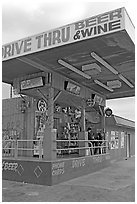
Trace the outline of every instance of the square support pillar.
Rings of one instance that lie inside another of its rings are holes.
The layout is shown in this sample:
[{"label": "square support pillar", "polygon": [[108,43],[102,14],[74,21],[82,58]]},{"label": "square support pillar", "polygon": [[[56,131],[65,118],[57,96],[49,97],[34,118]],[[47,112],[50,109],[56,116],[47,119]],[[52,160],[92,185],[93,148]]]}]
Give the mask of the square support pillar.
[{"label": "square support pillar", "polygon": [[56,141],[55,143],[56,139],[56,132],[53,128],[52,130],[49,128],[48,127],[45,131],[44,137],[43,140],[43,156],[44,160],[49,161],[56,160],[56,150],[55,152],[56,146]]},{"label": "square support pillar", "polygon": [[104,115],[102,116],[101,117],[101,128],[105,133],[105,115]]},{"label": "square support pillar", "polygon": [[[85,150],[85,155],[88,156],[90,155],[90,149],[88,148],[86,149]],[[85,135],[85,140],[88,140],[88,132],[86,130]],[[88,142],[89,141],[85,142],[85,146],[88,147],[90,146],[88,146]]]},{"label": "square support pillar", "polygon": [[56,132],[53,128],[54,122],[54,88],[50,87],[49,86],[48,101],[47,99],[48,107],[48,118],[46,122],[45,123],[45,129],[43,141],[43,156],[44,160],[49,161],[55,160],[56,158],[56,150],[55,152],[56,146]]},{"label": "square support pillar", "polygon": [[[82,104],[81,117],[81,132],[79,134],[79,140],[85,140],[85,104],[84,100],[82,100]],[[85,156],[85,149],[80,149],[79,152],[80,157],[81,156]],[[86,143],[84,142],[79,142],[79,147],[86,147]]]},{"label": "square support pillar", "polygon": [[[84,132],[80,132],[79,135],[79,140],[85,140],[85,132],[83,131]],[[85,149],[80,149],[79,152],[79,156],[85,156]],[[85,147],[86,143],[85,145],[85,142],[79,142],[79,147]]]}]

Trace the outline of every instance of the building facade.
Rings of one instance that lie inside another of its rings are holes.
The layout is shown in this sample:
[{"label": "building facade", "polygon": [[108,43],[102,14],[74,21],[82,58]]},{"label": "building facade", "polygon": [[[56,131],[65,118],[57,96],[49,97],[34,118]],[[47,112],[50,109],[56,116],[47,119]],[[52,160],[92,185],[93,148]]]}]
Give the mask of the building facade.
[{"label": "building facade", "polygon": [[[90,17],[86,19],[55,29],[6,44],[2,46],[2,81],[12,85],[15,94],[20,94],[21,98],[8,100],[3,101],[3,178],[6,179],[48,185],[52,185],[67,180],[95,171],[109,165],[111,159],[120,158],[134,154],[133,137],[130,131],[134,130],[132,126],[122,124],[122,129],[120,129],[119,122],[109,124],[107,129],[104,112],[106,103],[106,100],[134,96],[135,94],[135,56],[134,27],[124,7],[98,15]],[[119,119],[114,116],[115,120]]]}]

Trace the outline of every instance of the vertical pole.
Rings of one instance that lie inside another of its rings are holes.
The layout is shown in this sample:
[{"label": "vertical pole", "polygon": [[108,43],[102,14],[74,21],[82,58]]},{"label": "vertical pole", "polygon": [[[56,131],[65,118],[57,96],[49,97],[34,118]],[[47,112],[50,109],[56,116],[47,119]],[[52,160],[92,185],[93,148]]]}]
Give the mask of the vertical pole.
[{"label": "vertical pole", "polygon": [[18,142],[16,138],[14,141],[16,143],[14,144],[15,148],[14,151],[15,149],[14,156],[16,160],[18,156]]},{"label": "vertical pole", "polygon": [[[85,142],[85,147],[87,147],[87,149],[85,149],[85,155],[88,156],[90,155],[90,149],[88,147],[88,142]],[[88,132],[85,132],[85,140],[88,140]]]},{"label": "vertical pole", "polygon": [[101,128],[105,134],[105,116],[104,112],[102,116],[101,114]]},{"label": "vertical pole", "polygon": [[[103,134],[104,132],[104,136],[103,140],[107,139],[106,138],[106,137],[105,133],[106,135],[105,130],[106,130],[105,125],[105,116],[104,111],[102,116],[101,114],[101,129]],[[105,147],[102,148],[102,144],[101,142],[99,149],[101,154],[102,154],[105,148],[105,152],[107,152],[107,148]],[[105,142],[103,142],[103,146],[104,144],[106,147],[107,143]]]},{"label": "vertical pole", "polygon": [[[107,135],[106,130],[106,122],[105,111],[103,111],[103,128],[104,136],[104,140],[106,140],[106,133]],[[101,152],[101,154],[104,153],[108,153],[108,147],[109,149],[108,145],[109,147],[109,141],[105,141],[104,143],[103,143],[105,147],[103,148],[104,152]],[[106,98],[105,101],[104,108],[105,110],[106,102]],[[108,136],[107,139],[108,140]],[[101,150],[102,150],[102,149],[101,148]]]},{"label": "vertical pole", "polygon": [[10,98],[12,98],[12,84],[10,87]]},{"label": "vertical pole", "polygon": [[[24,118],[23,123],[23,140],[26,140],[22,142],[24,143],[22,144],[23,148],[27,148],[27,140],[26,142],[27,138],[27,125],[28,119],[27,121],[28,116],[27,118],[28,115],[27,112],[27,108],[23,114],[23,120]],[[23,156],[28,156],[28,152],[26,150],[22,152]]]},{"label": "vertical pole", "polygon": [[39,143],[39,158],[41,161],[42,157],[42,142],[40,138]]}]

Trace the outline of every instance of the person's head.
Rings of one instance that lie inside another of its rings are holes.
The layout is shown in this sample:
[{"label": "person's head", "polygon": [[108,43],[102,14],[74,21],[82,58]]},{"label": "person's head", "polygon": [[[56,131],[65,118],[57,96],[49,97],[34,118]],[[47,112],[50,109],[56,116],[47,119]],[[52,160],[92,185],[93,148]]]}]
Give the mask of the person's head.
[{"label": "person's head", "polygon": [[90,127],[86,130],[90,132],[92,129]]}]

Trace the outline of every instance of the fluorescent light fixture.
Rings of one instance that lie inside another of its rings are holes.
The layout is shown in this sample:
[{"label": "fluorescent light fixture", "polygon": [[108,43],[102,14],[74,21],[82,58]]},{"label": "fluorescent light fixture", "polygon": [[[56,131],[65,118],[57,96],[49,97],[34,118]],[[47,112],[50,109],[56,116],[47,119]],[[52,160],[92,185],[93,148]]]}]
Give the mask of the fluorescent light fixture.
[{"label": "fluorescent light fixture", "polygon": [[110,65],[100,57],[94,52],[93,53],[92,51],[91,56],[103,65],[113,73],[116,75],[118,75],[121,80],[127,84],[130,88],[134,88],[134,85],[129,82],[122,74],[119,74],[117,70],[116,70]]},{"label": "fluorescent light fixture", "polygon": [[122,74],[118,74],[119,78],[127,84],[130,88],[134,88],[134,85],[129,82]]},{"label": "fluorescent light fixture", "polygon": [[99,62],[109,70],[116,75],[118,74],[118,71],[116,70],[110,65],[100,57],[94,52],[93,53],[92,51],[91,56]]},{"label": "fluorescent light fixture", "polygon": [[87,75],[89,74],[86,74],[83,72],[79,70],[70,64],[60,59],[59,58],[58,63],[67,68],[71,70],[72,71],[73,71],[78,74],[82,76],[87,79],[91,79],[91,76]]},{"label": "fluorescent light fixture", "polygon": [[115,91],[111,88],[110,88],[101,82],[97,80],[94,80],[95,83],[108,90],[111,92]]}]

